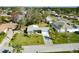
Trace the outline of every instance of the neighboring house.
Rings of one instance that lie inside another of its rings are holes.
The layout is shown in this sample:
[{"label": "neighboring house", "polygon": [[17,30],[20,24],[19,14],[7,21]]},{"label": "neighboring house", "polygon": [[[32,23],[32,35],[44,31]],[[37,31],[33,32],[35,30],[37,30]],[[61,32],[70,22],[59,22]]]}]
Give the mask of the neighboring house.
[{"label": "neighboring house", "polygon": [[11,15],[4,14],[0,14],[0,16],[12,17],[11,16]]},{"label": "neighboring house", "polygon": [[56,12],[54,11],[52,11],[52,14],[56,14]]},{"label": "neighboring house", "polygon": [[69,25],[64,28],[62,28],[61,27],[60,32],[67,32],[65,31],[69,32],[72,32],[79,31],[79,28],[77,27],[71,26],[73,25]]},{"label": "neighboring house", "polygon": [[69,16],[69,18],[74,19],[76,17],[72,16]]},{"label": "neighboring house", "polygon": [[60,24],[55,22],[51,23],[52,28],[56,29],[57,32],[67,32],[65,31],[69,32],[72,32],[79,31],[79,27],[72,24],[69,24],[61,22]]},{"label": "neighboring house", "polygon": [[51,23],[52,28],[57,29],[55,30],[59,32],[60,31],[60,27],[57,25],[59,24],[57,24],[53,22],[54,23]]},{"label": "neighboring house", "polygon": [[76,18],[79,22],[79,17],[77,17]]},{"label": "neighboring house", "polygon": [[3,23],[5,24],[1,24],[0,27],[0,32],[5,32],[5,34],[8,30],[9,29],[15,29],[17,26],[17,24],[13,23]]},{"label": "neighboring house", "polygon": [[38,34],[42,32],[48,32],[49,28],[47,27],[40,27],[36,25],[30,25],[29,27],[28,25],[27,32],[29,34],[33,34],[34,33]]},{"label": "neighboring house", "polygon": [[52,23],[52,17],[51,16],[47,16],[46,19],[46,20],[48,23]]},{"label": "neighboring house", "polygon": [[52,27],[53,28],[58,32],[67,32],[65,31],[70,32],[72,32],[79,31],[79,27],[77,26],[74,25],[76,24],[71,24],[71,22],[69,20],[61,18],[62,17],[57,17],[57,21],[52,21],[52,19],[49,15],[46,19],[48,23],[49,21],[49,23]]}]

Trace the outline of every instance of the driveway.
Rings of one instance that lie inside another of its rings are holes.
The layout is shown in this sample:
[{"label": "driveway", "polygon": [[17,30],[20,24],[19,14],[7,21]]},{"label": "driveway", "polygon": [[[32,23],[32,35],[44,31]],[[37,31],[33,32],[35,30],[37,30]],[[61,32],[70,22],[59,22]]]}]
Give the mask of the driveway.
[{"label": "driveway", "polygon": [[7,47],[8,47],[10,41],[14,34],[12,30],[10,28],[8,32],[7,31],[7,35],[3,40],[3,41],[0,45],[0,51],[1,51]]},{"label": "driveway", "polygon": [[51,39],[50,38],[48,31],[44,31],[44,33],[42,30],[42,33],[45,45],[52,45],[53,43]]}]

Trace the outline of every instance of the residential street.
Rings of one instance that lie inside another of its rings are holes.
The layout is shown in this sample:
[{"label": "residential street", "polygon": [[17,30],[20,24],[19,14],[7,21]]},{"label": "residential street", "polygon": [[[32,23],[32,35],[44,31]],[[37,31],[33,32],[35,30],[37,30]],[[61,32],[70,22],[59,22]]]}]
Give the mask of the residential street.
[{"label": "residential street", "polygon": [[32,46],[34,45],[30,46],[23,46],[24,50],[23,49],[23,53],[30,53],[43,52],[55,52],[62,51],[66,51],[79,50],[79,43],[72,43],[70,44],[55,44],[48,46],[50,45],[38,45],[34,46],[36,45]]}]

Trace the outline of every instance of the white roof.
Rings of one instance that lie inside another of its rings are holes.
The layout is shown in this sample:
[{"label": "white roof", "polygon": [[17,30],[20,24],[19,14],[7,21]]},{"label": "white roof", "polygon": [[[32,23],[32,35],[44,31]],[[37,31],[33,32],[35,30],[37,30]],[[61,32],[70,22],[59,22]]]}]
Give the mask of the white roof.
[{"label": "white roof", "polygon": [[52,21],[52,18],[49,16],[47,16],[46,20],[48,21]]},{"label": "white roof", "polygon": [[50,29],[47,27],[39,27],[36,25],[30,25],[29,27],[28,25],[27,32],[37,30],[48,31]]},{"label": "white roof", "polygon": [[29,27],[28,25],[27,31],[39,30],[38,29],[40,28],[36,25],[30,25]]}]

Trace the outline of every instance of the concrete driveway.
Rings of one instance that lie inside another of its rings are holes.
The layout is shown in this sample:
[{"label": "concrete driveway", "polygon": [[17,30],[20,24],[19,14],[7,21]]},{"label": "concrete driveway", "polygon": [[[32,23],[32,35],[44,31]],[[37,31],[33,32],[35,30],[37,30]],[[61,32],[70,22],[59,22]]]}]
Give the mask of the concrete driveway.
[{"label": "concrete driveway", "polygon": [[7,31],[7,35],[3,40],[3,41],[0,45],[0,51],[4,50],[7,46],[8,47],[10,41],[14,34],[12,30],[13,29],[9,29],[8,33]]},{"label": "concrete driveway", "polygon": [[53,43],[51,39],[50,38],[49,33],[45,31],[46,32],[42,32],[43,37],[45,45],[52,45]]}]

